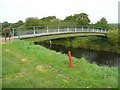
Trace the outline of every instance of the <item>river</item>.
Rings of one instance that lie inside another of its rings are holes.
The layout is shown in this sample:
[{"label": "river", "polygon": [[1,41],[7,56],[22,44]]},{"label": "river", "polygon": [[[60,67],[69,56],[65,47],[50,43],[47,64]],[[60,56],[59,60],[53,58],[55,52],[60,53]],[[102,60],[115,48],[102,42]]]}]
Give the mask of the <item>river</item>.
[{"label": "river", "polygon": [[[58,45],[46,43],[39,43],[41,45],[51,50],[55,50],[53,51],[60,52],[66,54],[69,52],[67,51],[71,51],[73,57],[79,58],[83,57],[87,60],[89,61],[87,62],[93,63],[93,62],[101,66],[105,66],[106,65],[111,67],[112,66],[118,66],[118,65],[120,58],[120,54],[115,53],[111,52],[103,51],[97,51],[84,49],[78,48],[65,47],[65,46]],[[38,44],[38,43],[34,43],[37,44]]]}]

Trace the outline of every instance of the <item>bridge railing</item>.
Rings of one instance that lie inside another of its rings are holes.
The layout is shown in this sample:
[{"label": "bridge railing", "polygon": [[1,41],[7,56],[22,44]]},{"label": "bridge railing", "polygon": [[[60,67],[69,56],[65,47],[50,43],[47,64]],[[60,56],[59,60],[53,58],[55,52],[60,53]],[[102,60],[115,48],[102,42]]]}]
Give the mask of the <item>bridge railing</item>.
[{"label": "bridge railing", "polygon": [[45,34],[54,33],[52,34],[57,33],[63,33],[76,32],[93,32],[106,33],[106,30],[105,29],[101,29],[89,28],[68,28],[58,29],[60,28],[56,29],[50,29],[50,31],[47,27],[47,30],[42,30],[36,29],[38,30],[33,30],[19,31],[14,31],[13,36],[17,36],[28,35],[34,35],[41,34]]},{"label": "bridge railing", "polygon": [[59,32],[58,29],[52,29],[47,31],[50,33],[53,32]]},{"label": "bridge railing", "polygon": [[67,30],[70,32],[76,32],[76,29],[74,28],[68,28]]},{"label": "bridge railing", "polygon": [[[47,30],[35,30],[35,34],[43,33],[47,33]],[[34,34],[34,33],[33,32],[33,34]]]},{"label": "bridge railing", "polygon": [[67,29],[65,28],[63,29],[59,29],[59,32],[67,32]]}]

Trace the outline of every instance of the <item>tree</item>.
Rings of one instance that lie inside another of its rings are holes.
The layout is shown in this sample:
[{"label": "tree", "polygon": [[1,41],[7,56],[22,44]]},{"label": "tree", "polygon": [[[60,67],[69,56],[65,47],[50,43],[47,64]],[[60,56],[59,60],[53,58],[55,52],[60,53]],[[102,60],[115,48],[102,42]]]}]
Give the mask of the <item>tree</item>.
[{"label": "tree", "polygon": [[25,24],[22,22],[24,21],[20,20],[19,21],[11,25],[12,28],[17,28]]},{"label": "tree", "polygon": [[2,23],[2,29],[7,28],[10,26],[10,23],[9,23],[6,21]]},{"label": "tree", "polygon": [[65,21],[61,21],[59,24],[60,28],[68,28],[66,27],[71,28],[75,28],[76,27],[76,23],[74,22]]},{"label": "tree", "polygon": [[40,19],[46,28],[48,25],[49,29],[57,28],[58,27],[61,20],[57,18],[55,17],[57,16],[47,16],[49,17],[45,17]]},{"label": "tree", "polygon": [[118,30],[110,30],[107,32],[107,36],[109,40],[113,43],[118,43]]},{"label": "tree", "polygon": [[101,20],[94,24],[96,25],[94,26],[105,29],[109,29],[109,26],[107,22],[106,18],[102,17],[104,18],[99,19]]},{"label": "tree", "polygon": [[66,22],[70,22],[75,23],[75,26],[79,27],[84,26],[88,26],[90,22],[90,20],[87,14],[85,13],[81,13],[79,14],[75,14],[72,16],[73,15],[69,16],[68,16],[63,20]]},{"label": "tree", "polygon": [[39,19],[35,17],[29,17],[31,18],[27,18],[25,22],[25,25],[27,29],[32,29],[31,26],[41,26],[41,23]]},{"label": "tree", "polygon": [[58,27],[61,20],[59,19],[51,19],[48,23],[48,27],[51,29],[59,28]]},{"label": "tree", "polygon": [[110,24],[109,22],[108,26],[109,24],[109,29],[114,30],[114,29],[118,29],[118,24],[116,23],[112,23]]},{"label": "tree", "polygon": [[90,20],[87,14],[85,13],[79,13],[81,14],[76,14],[72,17],[74,18],[77,25],[78,26],[88,26],[90,22]]},{"label": "tree", "polygon": [[70,27],[71,28],[76,27],[75,18],[73,18],[72,14],[71,16],[67,16],[60,24],[61,27],[64,28]]},{"label": "tree", "polygon": [[38,26],[39,24],[39,19],[35,17],[30,17],[32,18],[27,18],[25,24],[27,26]]},{"label": "tree", "polygon": [[66,22],[74,22],[75,20],[72,15],[71,16],[67,16],[64,20]]},{"label": "tree", "polygon": [[56,16],[47,16],[49,17],[44,17],[40,19],[44,24],[46,26],[48,26],[48,24],[51,20],[56,19],[57,19]]}]

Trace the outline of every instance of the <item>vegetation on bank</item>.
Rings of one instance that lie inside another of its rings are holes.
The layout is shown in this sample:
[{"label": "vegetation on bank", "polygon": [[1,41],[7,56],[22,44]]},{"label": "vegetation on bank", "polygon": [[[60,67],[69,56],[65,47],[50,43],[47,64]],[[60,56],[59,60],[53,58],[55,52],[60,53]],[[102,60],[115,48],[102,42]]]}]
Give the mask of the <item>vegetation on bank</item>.
[{"label": "vegetation on bank", "polygon": [[84,58],[78,59],[74,57],[72,57],[73,61],[73,68],[69,68],[68,56],[67,55],[55,52],[38,45],[34,45],[33,43],[24,41],[14,41],[16,42],[6,43],[2,45],[3,48],[2,53],[2,62],[3,70],[2,74],[3,74],[2,78],[3,82],[3,88],[117,88],[118,86],[118,68],[116,67],[99,66],[94,63],[92,64],[87,62]]},{"label": "vegetation on bank", "polygon": [[[53,45],[54,44],[61,45],[68,47],[78,48],[91,49],[96,50],[107,51],[120,53],[120,51],[118,47],[119,44],[118,41],[119,43],[118,38],[118,30],[109,30],[107,33],[107,37],[90,36],[82,37],[77,37],[63,38],[64,39],[60,38],[62,39],[52,40]],[[47,42],[46,40],[45,42]]]}]

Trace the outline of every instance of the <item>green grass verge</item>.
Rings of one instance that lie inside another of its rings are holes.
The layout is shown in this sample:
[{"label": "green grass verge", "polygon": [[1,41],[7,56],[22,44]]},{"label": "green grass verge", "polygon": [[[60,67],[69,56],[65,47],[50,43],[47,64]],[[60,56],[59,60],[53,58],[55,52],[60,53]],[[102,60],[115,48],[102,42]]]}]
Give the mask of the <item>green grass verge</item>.
[{"label": "green grass verge", "polygon": [[88,61],[83,58],[79,59],[72,57],[73,61],[73,68],[69,68],[69,64],[67,55],[55,52],[38,45],[35,45],[29,42],[23,41],[14,41],[16,42],[7,43],[2,45],[3,49],[2,50],[2,65],[3,73],[2,71],[3,88],[117,88],[118,86],[118,68],[116,67],[110,67],[104,66],[101,67],[95,64],[91,64],[87,62]]},{"label": "green grass verge", "polygon": [[2,89],[2,44],[0,42],[0,89]]}]

